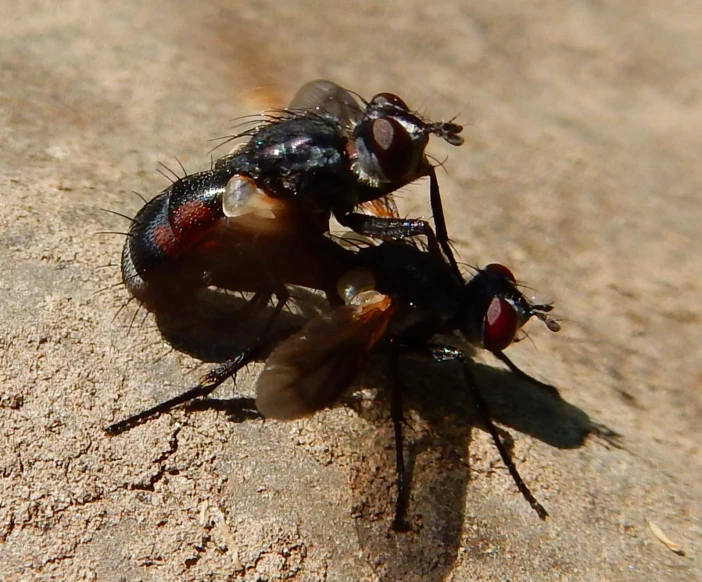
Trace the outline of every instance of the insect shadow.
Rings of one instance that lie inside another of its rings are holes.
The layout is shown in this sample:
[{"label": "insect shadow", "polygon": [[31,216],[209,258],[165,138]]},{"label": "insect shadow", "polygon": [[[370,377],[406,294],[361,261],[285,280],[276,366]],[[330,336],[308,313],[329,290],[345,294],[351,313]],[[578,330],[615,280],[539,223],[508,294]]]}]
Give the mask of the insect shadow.
[{"label": "insect shadow", "polygon": [[[481,498],[469,498],[470,480],[487,478],[472,471],[470,445],[474,427],[484,431],[469,392],[463,384],[459,369],[439,364],[428,358],[412,355],[401,362],[405,384],[405,409],[412,412],[407,433],[409,486],[411,498],[408,518],[413,526],[398,542],[397,534],[388,535],[387,525],[392,518],[393,507],[390,502],[393,480],[392,428],[388,420],[388,404],[382,390],[379,406],[354,408],[373,426],[366,449],[374,452],[364,455],[353,480],[354,499],[357,534],[366,555],[381,580],[443,580],[452,570],[465,538],[466,527],[471,515],[480,513]],[[473,362],[473,372],[494,421],[499,424],[502,439],[511,451],[512,439],[507,429],[527,434],[561,450],[582,448],[590,436],[616,440],[617,435],[591,420],[585,412],[556,395],[515,377],[509,370]],[[481,532],[468,539],[465,549],[479,559],[487,545],[495,545],[484,538],[493,534]],[[374,363],[369,371],[373,382],[382,386],[387,375]],[[503,471],[501,461],[494,464],[498,473]],[[540,520],[534,519],[533,528],[541,527]]]},{"label": "insect shadow", "polygon": [[[205,362],[216,363],[222,362],[251,344],[253,338],[257,337],[271,318],[274,307],[267,306],[259,310],[252,310],[252,301],[249,296],[205,288],[175,302],[170,295],[163,304],[156,305],[153,309],[156,324],[163,338],[175,349]],[[273,329],[266,334],[270,339],[271,349],[281,340],[300,329],[308,319],[319,313],[327,303],[323,296],[302,288],[296,288],[286,309],[281,312]]]},{"label": "insect shadow", "polygon": [[[372,403],[349,395],[338,402],[353,409],[370,426],[358,440],[358,465],[352,469],[352,512],[359,541],[369,562],[381,580],[443,580],[452,570],[461,549],[466,518],[465,507],[476,506],[482,501],[468,498],[469,484],[474,477],[471,473],[470,448],[472,429],[482,427],[470,394],[458,369],[418,354],[402,355],[401,367],[407,423],[407,469],[411,499],[409,505],[410,532],[398,534],[389,530],[394,511],[395,477],[393,435],[387,386],[389,375],[385,359],[381,353],[372,357],[353,386],[380,388]],[[546,390],[514,375],[507,369],[473,362],[473,373],[494,421],[499,423],[502,440],[511,450],[512,438],[507,429],[513,429],[559,449],[575,449],[583,446],[591,435],[615,443],[618,435],[593,421],[585,412],[561,398],[556,391]],[[197,301],[189,301],[186,309],[181,306],[171,312],[165,309],[155,311],[157,325],[164,338],[176,348],[205,361],[220,362],[248,345],[252,336],[270,316],[270,306],[251,316],[245,312],[250,299],[213,291],[200,291]],[[300,328],[308,318],[324,308],[325,300],[322,296],[296,288],[296,313],[283,313],[271,334],[271,350],[281,340]],[[234,423],[260,417],[253,398],[238,397],[229,399],[206,398],[193,401],[186,406],[189,411],[212,409],[224,411]],[[476,536],[471,550],[478,557],[487,540]],[[539,519],[534,519],[534,527],[540,527]]]}]

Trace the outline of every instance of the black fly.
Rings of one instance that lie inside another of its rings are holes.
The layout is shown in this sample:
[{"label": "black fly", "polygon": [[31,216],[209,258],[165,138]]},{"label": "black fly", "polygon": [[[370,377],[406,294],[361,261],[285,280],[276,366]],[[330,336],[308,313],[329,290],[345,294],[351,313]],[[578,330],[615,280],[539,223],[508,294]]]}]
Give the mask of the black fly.
[{"label": "black fly", "polygon": [[[187,295],[187,290],[216,284],[213,280],[222,278],[215,265],[208,264],[207,254],[224,239],[257,240],[268,237],[302,237],[327,233],[332,213],[341,224],[361,234],[382,239],[396,240],[424,235],[432,252],[450,262],[457,277],[461,277],[450,247],[435,170],[424,151],[432,134],[454,145],[462,144],[461,126],[451,122],[429,122],[416,114],[398,97],[385,92],[360,105],[350,92],[329,81],[317,80],[302,86],[288,108],[261,124],[235,137],[249,139],[233,152],[215,162],[212,169],[180,178],[149,202],[136,214],[122,256],[123,280],[131,295],[151,310],[153,301],[172,294],[174,284]],[[430,198],[437,234],[424,220],[402,219],[395,215],[379,215],[377,210],[389,194],[422,177],[430,178]],[[279,287],[270,291],[284,304],[285,294]],[[376,209],[372,215],[363,212],[364,204]]]},{"label": "black fly", "polygon": [[[108,433],[117,434],[178,405],[209,394],[250,362],[263,358],[267,361],[256,385],[256,407],[266,417],[284,420],[300,418],[332,405],[350,385],[371,352],[388,351],[392,361],[391,412],[396,439],[398,499],[394,528],[400,530],[407,528],[405,516],[408,499],[404,461],[402,429],[402,392],[398,360],[403,352],[424,353],[439,362],[452,362],[459,365],[466,385],[471,392],[481,420],[490,432],[503,459],[522,494],[543,519],[547,514],[522,481],[492,422],[470,368],[468,345],[487,349],[527,379],[532,379],[516,368],[503,352],[514,340],[518,332],[532,316],[543,321],[552,332],[561,328],[549,315],[551,305],[533,305],[519,290],[512,272],[502,265],[492,264],[480,270],[470,279],[457,281],[450,266],[431,253],[406,242],[385,242],[352,252],[326,237],[315,237],[305,240],[284,240],[257,249],[259,259],[274,269],[282,284],[299,284],[325,291],[330,299],[331,308],[308,321],[300,331],[273,345],[265,333],[248,347],[204,376],[198,385],[174,398],[108,427]],[[229,271],[230,283],[241,281],[243,289],[254,291],[267,284],[267,278],[256,282],[256,270],[237,270],[238,264],[233,262]],[[437,338],[450,337],[444,344]]]}]

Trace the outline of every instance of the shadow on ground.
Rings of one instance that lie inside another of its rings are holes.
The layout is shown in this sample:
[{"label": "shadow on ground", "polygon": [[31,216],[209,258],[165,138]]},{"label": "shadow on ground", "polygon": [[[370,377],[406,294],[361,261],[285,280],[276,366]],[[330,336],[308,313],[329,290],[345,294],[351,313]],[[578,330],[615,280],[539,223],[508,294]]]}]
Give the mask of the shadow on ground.
[{"label": "shadow on ground", "polygon": [[[442,580],[452,571],[460,549],[467,518],[464,512],[471,473],[470,448],[472,428],[481,428],[470,393],[455,362],[440,363],[418,355],[405,355],[401,361],[403,378],[409,379],[403,397],[408,420],[405,435],[406,459],[410,484],[409,532],[397,533],[390,528],[395,509],[395,489],[394,439],[386,395],[388,379],[382,356],[378,354],[372,358],[362,376],[362,385],[380,388],[377,397],[370,402],[350,396],[343,399],[343,404],[354,409],[370,428],[360,443],[356,466],[351,468],[351,486],[353,490],[353,517],[360,544],[374,570],[382,580]],[[519,378],[503,368],[473,362],[473,372],[494,421],[499,423],[501,438],[511,452],[513,444],[508,428],[527,434],[559,450],[583,447],[589,437],[595,436],[614,446],[619,446],[617,433],[592,420],[584,411],[562,399],[557,392]],[[157,324],[164,338],[180,350],[208,362],[221,362],[247,347],[274,313],[270,305],[257,314],[245,316],[248,298],[208,291],[176,311],[164,309],[156,315]],[[283,312],[272,333],[271,349],[323,306],[323,298],[301,289],[295,292],[297,313]],[[237,423],[261,417],[252,398],[219,399],[215,397],[191,402],[188,411],[214,409],[226,413],[231,421]],[[468,545],[478,558],[492,542],[486,534],[477,533]],[[538,517],[533,513],[534,525],[538,526]]]}]

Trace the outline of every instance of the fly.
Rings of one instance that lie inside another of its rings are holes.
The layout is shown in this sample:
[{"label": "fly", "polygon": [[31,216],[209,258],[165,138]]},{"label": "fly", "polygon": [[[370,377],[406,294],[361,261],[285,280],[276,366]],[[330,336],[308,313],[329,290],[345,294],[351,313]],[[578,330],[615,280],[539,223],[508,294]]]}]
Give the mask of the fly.
[{"label": "fly", "polygon": [[[286,420],[304,417],[334,404],[355,378],[371,352],[385,352],[390,355],[393,373],[391,388],[391,414],[395,434],[398,496],[393,527],[397,530],[408,529],[406,514],[409,496],[404,460],[402,393],[399,360],[403,353],[422,353],[435,360],[456,365],[474,401],[480,418],[490,433],[502,458],[521,493],[542,519],[548,514],[525,485],[498,434],[470,368],[469,345],[489,350],[519,375],[557,394],[554,388],[539,382],[519,370],[503,352],[514,341],[520,329],[532,318],[540,319],[552,333],[559,331],[561,326],[550,316],[551,304],[532,304],[519,289],[513,274],[504,265],[490,264],[466,280],[457,281],[450,266],[430,252],[406,242],[385,242],[352,251],[325,237],[315,237],[304,242],[282,240],[266,249],[257,248],[264,265],[278,266],[278,276],[284,284],[303,284],[328,293],[330,307],[323,313],[310,319],[300,330],[278,343],[272,343],[267,330],[248,347],[204,376],[198,385],[178,396],[108,427],[107,433],[117,434],[192,399],[207,396],[226,380],[253,361],[265,359],[265,364],[256,384],[256,407],[265,417]],[[247,281],[246,289],[253,290],[266,283],[254,281],[256,270],[230,274],[231,280]],[[285,261],[278,260],[284,248],[286,253]],[[456,335],[464,347],[456,347]],[[445,343],[435,338],[450,337]]]}]

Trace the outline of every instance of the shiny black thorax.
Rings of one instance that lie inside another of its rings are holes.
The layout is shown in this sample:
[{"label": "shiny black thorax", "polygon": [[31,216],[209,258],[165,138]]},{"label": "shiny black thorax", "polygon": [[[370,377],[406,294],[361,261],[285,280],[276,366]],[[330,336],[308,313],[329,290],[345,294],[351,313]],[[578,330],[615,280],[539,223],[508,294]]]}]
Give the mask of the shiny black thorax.
[{"label": "shiny black thorax", "polygon": [[379,245],[360,250],[357,262],[371,271],[376,279],[376,290],[393,298],[393,303],[398,306],[389,331],[389,337],[401,337],[405,340],[424,340],[437,333],[445,332],[457,326],[456,322],[460,312],[460,304],[462,281],[457,280],[449,265],[438,259],[435,255],[412,244],[405,242],[386,241]]},{"label": "shiny black thorax", "polygon": [[301,216],[316,217],[322,226],[320,231],[328,230],[329,213],[347,213],[356,205],[358,197],[355,178],[352,172],[343,129],[333,117],[308,112],[261,126],[242,148],[216,162],[215,169],[227,171],[231,176],[238,174],[249,177],[267,194],[278,199],[294,201]]}]

